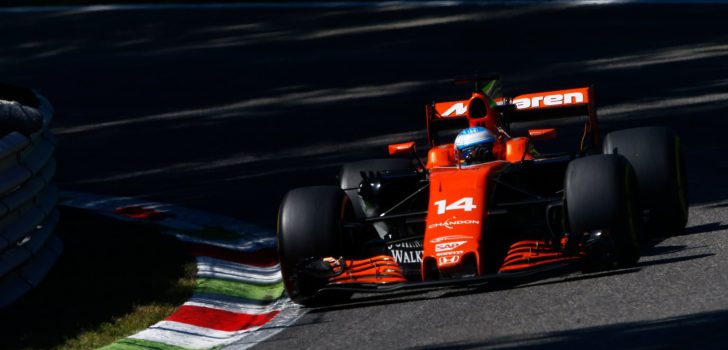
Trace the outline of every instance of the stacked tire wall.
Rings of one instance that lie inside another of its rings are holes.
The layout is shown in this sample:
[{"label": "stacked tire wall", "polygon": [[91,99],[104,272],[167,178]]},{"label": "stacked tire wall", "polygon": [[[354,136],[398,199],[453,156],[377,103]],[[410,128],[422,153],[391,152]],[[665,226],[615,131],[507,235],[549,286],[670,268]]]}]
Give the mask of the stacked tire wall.
[{"label": "stacked tire wall", "polygon": [[53,232],[60,216],[56,207],[58,192],[51,180],[55,172],[55,162],[54,158],[55,142],[49,130],[49,126],[53,115],[53,110],[49,102],[42,96],[31,90],[0,85],[0,128],[3,132],[0,141],[0,308],[9,305],[39,284],[57,260],[63,248],[62,242]]}]

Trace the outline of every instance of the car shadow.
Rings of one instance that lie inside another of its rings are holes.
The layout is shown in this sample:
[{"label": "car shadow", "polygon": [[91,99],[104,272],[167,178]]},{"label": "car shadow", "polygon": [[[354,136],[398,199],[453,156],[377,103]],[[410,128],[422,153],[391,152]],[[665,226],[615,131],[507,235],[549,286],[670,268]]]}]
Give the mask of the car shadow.
[{"label": "car shadow", "polygon": [[709,257],[716,255],[713,253],[705,253],[703,254],[698,254],[687,256],[676,257],[670,258],[666,258],[657,260],[643,261],[638,262],[638,266],[641,267],[654,266],[674,263],[687,261]]},{"label": "car shadow", "polygon": [[649,256],[653,256],[669,254],[680,252],[685,250],[699,248],[695,247],[690,248],[685,245],[671,245],[669,246],[654,246],[644,249],[641,254],[642,257]]},{"label": "car shadow", "polygon": [[721,310],[635,322],[623,322],[615,324],[525,335],[496,337],[486,340],[480,340],[448,342],[437,344],[429,344],[425,347],[411,347],[407,349],[434,349],[439,350],[485,348],[512,349],[580,349],[595,347],[601,349],[607,348],[624,349],[679,349],[698,348],[723,349],[728,348],[728,339],[724,335],[724,331],[728,326],[728,311]]},{"label": "car shadow", "polygon": [[685,228],[683,232],[677,235],[689,235],[719,231],[726,230],[728,229],[728,225],[716,222],[711,223],[693,226]]}]

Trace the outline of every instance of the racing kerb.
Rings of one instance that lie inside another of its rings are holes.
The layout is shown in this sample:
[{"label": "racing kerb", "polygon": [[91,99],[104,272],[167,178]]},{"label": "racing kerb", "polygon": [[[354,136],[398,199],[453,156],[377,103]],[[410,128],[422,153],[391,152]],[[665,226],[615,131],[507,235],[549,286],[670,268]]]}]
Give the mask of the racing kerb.
[{"label": "racing kerb", "polygon": [[293,304],[284,292],[275,244],[275,232],[224,216],[160,203],[140,201],[132,198],[110,197],[74,192],[61,192],[59,205],[93,212],[118,220],[156,226],[161,233],[173,236],[184,243],[187,249],[197,260],[196,288],[191,298],[166,318],[144,330],[108,345],[102,349],[128,350],[157,349],[217,349],[221,347],[244,349],[252,346],[281,331],[306,311]]},{"label": "racing kerb", "polygon": [[[39,284],[56,261],[63,248],[62,242],[53,232],[60,216],[56,208],[57,196],[57,189],[51,182],[56,166],[53,156],[55,148],[55,142],[49,130],[49,126],[53,115],[53,109],[48,101],[42,96],[35,93],[39,106],[31,106],[39,109],[43,119],[43,125],[41,129],[27,136],[17,132],[12,132],[0,138],[0,308],[10,304]],[[11,100],[13,98],[0,95],[1,100]]]}]

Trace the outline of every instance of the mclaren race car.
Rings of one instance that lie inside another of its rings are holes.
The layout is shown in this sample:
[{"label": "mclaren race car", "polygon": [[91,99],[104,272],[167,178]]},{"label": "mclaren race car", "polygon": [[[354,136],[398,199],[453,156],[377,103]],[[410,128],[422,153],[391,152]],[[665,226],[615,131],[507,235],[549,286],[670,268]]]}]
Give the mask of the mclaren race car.
[{"label": "mclaren race car", "polygon": [[[314,305],[330,303],[354,292],[384,292],[403,289],[482,284],[501,279],[518,278],[569,267],[594,270],[633,266],[640,257],[640,246],[648,234],[668,235],[681,231],[687,223],[687,182],[680,140],[673,130],[663,127],[645,127],[611,132],[602,139],[599,132],[593,89],[585,87],[525,94],[511,98],[501,96],[497,76],[468,80],[476,87],[468,99],[433,103],[426,106],[428,151],[422,160],[412,141],[388,146],[390,158],[365,160],[343,165],[338,185],[295,188],[286,194],[280,207],[277,234],[282,274],[287,293],[297,304]],[[559,125],[554,118],[581,117],[586,121],[572,142],[573,150],[545,153],[536,144],[548,145],[558,135],[555,128],[524,129],[518,134],[511,126],[544,123]],[[491,136],[489,158],[475,163],[455,145],[455,134],[469,128],[486,129]]]}]

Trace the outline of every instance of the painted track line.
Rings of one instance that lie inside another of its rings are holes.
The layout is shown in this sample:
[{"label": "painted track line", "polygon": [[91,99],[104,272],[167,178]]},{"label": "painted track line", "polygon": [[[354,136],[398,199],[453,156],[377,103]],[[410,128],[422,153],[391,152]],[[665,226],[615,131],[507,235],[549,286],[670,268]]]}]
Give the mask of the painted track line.
[{"label": "painted track line", "polygon": [[271,267],[260,267],[249,265],[231,263],[231,262],[206,256],[198,256],[197,259],[198,276],[206,278],[228,279],[241,282],[256,283],[281,283],[280,266],[277,264]]}]

